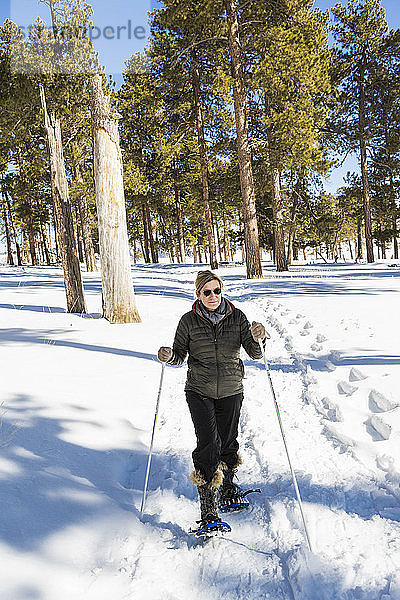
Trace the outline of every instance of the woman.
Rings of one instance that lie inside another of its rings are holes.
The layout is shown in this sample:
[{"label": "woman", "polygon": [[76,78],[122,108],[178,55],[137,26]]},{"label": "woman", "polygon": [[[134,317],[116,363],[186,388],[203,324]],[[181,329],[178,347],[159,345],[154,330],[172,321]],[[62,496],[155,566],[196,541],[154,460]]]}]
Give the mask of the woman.
[{"label": "woman", "polygon": [[158,352],[158,359],[171,365],[182,365],[188,353],[188,370],[185,392],[197,439],[197,447],[192,453],[194,468],[189,478],[198,488],[201,511],[201,531],[218,529],[219,520],[216,499],[216,489],[220,486],[220,500],[233,499],[239,488],[233,482],[234,473],[241,462],[238,452],[239,446],[237,440],[239,419],[243,398],[243,385],[244,367],[240,357],[241,345],[252,359],[259,359],[262,355],[258,340],[265,340],[265,328],[261,323],[253,322],[251,326],[244,313],[222,296],[223,282],[216,274],[208,270],[198,272],[195,284],[197,298],[190,311],[183,315],[179,322],[172,347],[161,347]]}]

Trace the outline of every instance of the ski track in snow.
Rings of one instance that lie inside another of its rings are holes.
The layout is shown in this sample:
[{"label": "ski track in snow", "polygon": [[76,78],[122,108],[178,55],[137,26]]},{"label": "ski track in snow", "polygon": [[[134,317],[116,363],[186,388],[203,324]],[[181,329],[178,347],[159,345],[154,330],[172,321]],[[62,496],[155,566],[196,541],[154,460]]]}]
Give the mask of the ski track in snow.
[{"label": "ski track in snow", "polygon": [[[145,510],[141,519],[139,514],[154,407],[149,387],[156,393],[161,370],[159,363],[141,360],[150,357],[174,330],[180,315],[190,307],[196,266],[136,268],[135,286],[139,299],[142,292],[150,302],[141,308],[142,319],[157,319],[151,330],[155,339],[148,343],[148,334],[139,338],[148,345],[132,352],[134,380],[142,375],[145,383],[138,384],[142,403],[134,415],[122,405],[120,433],[135,446],[131,451],[107,451],[104,478],[74,471],[73,455],[64,457],[60,465],[47,467],[46,477],[75,477],[77,484],[98,493],[113,504],[97,523],[94,536],[85,520],[52,544],[58,551],[66,539],[69,549],[76,548],[75,538],[91,540],[87,549],[79,551],[73,562],[79,565],[64,600],[89,600],[182,600],[191,597],[202,600],[219,598],[229,600],[400,600],[400,519],[399,466],[389,444],[398,433],[395,424],[400,410],[395,399],[386,391],[384,377],[371,377],[362,369],[349,366],[338,350],[331,350],[329,337],[313,320],[313,315],[295,305],[286,305],[284,295],[270,297],[252,292],[252,283],[226,269],[227,295],[252,319],[263,321],[272,337],[267,344],[267,357],[292,460],[298,481],[314,552],[307,551],[303,528],[264,365],[243,355],[246,370],[245,393],[239,436],[243,463],[237,475],[243,488],[261,488],[262,494],[251,494],[252,506],[248,512],[223,516],[232,525],[232,533],[205,541],[187,533],[199,517],[196,490],[188,480],[195,437],[184,396],[185,368],[166,368]],[[47,269],[3,270],[3,274],[20,274],[18,286],[12,276],[4,287],[8,294],[2,306],[17,313],[19,321],[12,331],[12,342],[20,339],[27,348],[32,341],[23,319],[25,310],[37,310],[27,304],[23,286],[46,286]],[[58,319],[59,333],[49,325],[51,336],[42,328],[42,353],[57,347],[63,351],[104,351],[102,337],[109,329],[100,330],[99,340],[70,341],[60,319],[69,324],[70,317],[60,314],[56,302],[54,307],[42,307],[43,317]],[[53,600],[60,579],[55,578],[46,594],[23,586],[4,600]],[[123,355],[116,339],[104,341],[112,352],[115,368]],[[314,269],[314,277],[336,276],[336,269]],[[14,495],[22,510],[24,499],[22,490]],[[39,551],[32,559],[37,572],[41,564]],[[62,454],[62,440],[59,449],[50,448],[52,458]],[[301,272],[288,277],[307,278]],[[83,410],[76,399],[74,411]],[[87,457],[87,470],[95,470]],[[279,277],[269,274],[271,280],[281,281]]]}]

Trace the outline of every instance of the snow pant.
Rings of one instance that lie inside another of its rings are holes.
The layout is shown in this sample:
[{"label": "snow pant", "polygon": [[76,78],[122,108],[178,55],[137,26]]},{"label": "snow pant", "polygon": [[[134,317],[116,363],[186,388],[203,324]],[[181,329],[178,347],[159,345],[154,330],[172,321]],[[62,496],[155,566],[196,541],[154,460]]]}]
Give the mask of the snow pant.
[{"label": "snow pant", "polygon": [[201,395],[194,391],[186,390],[186,397],[194,426],[197,439],[197,446],[192,454],[194,467],[208,485],[212,481],[221,461],[229,469],[233,469],[238,463],[238,453],[239,445],[237,441],[240,413],[243,400],[243,392],[220,399],[216,399]]}]

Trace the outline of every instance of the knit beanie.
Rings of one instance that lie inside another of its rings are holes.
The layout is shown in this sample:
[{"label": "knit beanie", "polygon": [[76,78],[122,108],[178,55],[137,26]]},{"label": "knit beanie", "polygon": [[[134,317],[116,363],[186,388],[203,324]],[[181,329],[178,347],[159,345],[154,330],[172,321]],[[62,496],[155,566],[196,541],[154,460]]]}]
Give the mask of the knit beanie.
[{"label": "knit beanie", "polygon": [[203,270],[198,272],[195,283],[196,294],[199,295],[203,287],[209,282],[215,280],[219,282],[221,289],[223,289],[223,283],[219,276],[209,270]]}]

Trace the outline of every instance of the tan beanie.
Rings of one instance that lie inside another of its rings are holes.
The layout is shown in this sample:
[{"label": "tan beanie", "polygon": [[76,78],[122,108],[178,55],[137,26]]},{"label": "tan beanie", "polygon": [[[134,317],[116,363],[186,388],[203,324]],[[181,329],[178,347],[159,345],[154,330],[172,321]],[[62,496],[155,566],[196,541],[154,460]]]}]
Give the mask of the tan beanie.
[{"label": "tan beanie", "polygon": [[222,281],[218,275],[209,270],[203,270],[198,272],[195,283],[196,290],[196,294],[199,295],[203,287],[210,281],[217,280],[219,283],[222,290],[224,286]]}]

